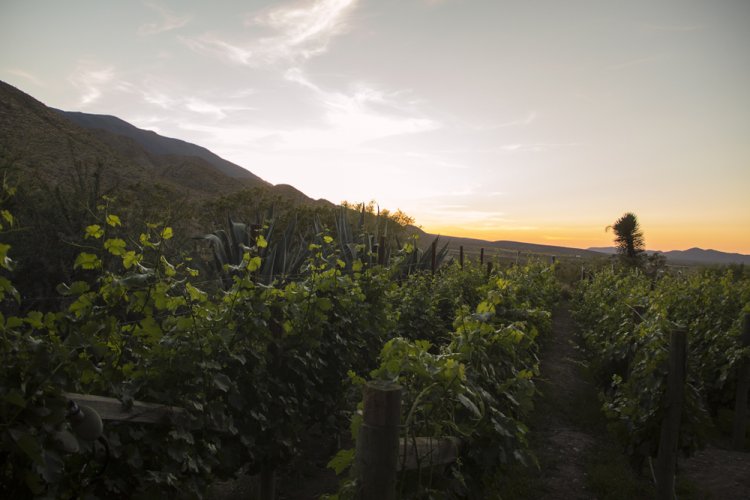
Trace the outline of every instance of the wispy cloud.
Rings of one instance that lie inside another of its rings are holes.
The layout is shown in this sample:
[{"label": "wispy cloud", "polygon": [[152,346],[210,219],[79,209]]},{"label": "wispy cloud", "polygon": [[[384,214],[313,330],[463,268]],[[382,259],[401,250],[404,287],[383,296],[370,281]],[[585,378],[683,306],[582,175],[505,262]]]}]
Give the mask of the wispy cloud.
[{"label": "wispy cloud", "polygon": [[81,92],[80,101],[80,105],[85,106],[94,102],[102,96],[103,90],[115,77],[115,70],[113,66],[101,67],[94,67],[91,63],[83,62],[78,65],[77,70],[69,77],[69,81]]},{"label": "wispy cloud", "polygon": [[251,111],[257,109],[249,106],[240,106],[221,103],[210,102],[206,100],[193,97],[190,97],[185,99],[183,103],[186,109],[195,113],[213,116],[217,119],[225,118],[230,112],[239,111]]},{"label": "wispy cloud", "polygon": [[295,62],[309,59],[326,51],[332,39],[348,30],[350,16],[359,0],[304,0],[296,3],[272,8],[261,13],[249,15],[245,21],[246,27],[272,31],[270,36],[257,37],[240,42],[229,41],[222,37],[211,33],[195,38],[182,38],[183,42],[194,51],[216,55],[234,63],[253,66],[276,63],[280,61]]},{"label": "wispy cloud", "polygon": [[[329,129],[331,138],[335,141],[342,141],[351,144],[361,144],[365,142],[389,136],[422,132],[436,129],[441,125],[432,119],[417,115],[410,104],[405,105],[378,89],[362,84],[357,85],[351,93],[324,90],[313,82],[298,68],[292,68],[286,72],[285,76],[288,81],[296,83],[312,92],[312,97],[323,110],[322,117],[325,126]],[[313,131],[304,131],[308,134],[318,135]]]},{"label": "wispy cloud", "polygon": [[10,69],[6,70],[7,73],[24,79],[39,87],[46,87],[46,84],[39,78],[27,71],[15,68]]},{"label": "wispy cloud", "polygon": [[535,121],[537,117],[537,113],[534,111],[530,111],[524,118],[513,120],[495,125],[493,128],[501,128],[523,126],[527,126],[531,124]]},{"label": "wispy cloud", "polygon": [[187,47],[196,52],[220,57],[230,62],[243,65],[249,65],[258,61],[253,58],[255,51],[226,41],[212,34],[206,34],[196,38],[179,37],[180,39]]},{"label": "wispy cloud", "polygon": [[169,31],[183,27],[190,22],[192,16],[186,15],[179,15],[163,6],[152,2],[144,1],[143,4],[147,7],[155,11],[160,15],[161,19],[156,22],[152,22],[141,25],[138,30],[138,34],[144,36],[157,34]]}]

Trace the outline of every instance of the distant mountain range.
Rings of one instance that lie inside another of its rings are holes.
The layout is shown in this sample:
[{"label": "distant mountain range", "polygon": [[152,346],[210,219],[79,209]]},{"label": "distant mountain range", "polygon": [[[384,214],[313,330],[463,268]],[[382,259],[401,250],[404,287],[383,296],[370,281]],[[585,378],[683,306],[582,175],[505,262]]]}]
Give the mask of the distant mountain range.
[{"label": "distant mountain range", "polygon": [[[92,170],[101,169],[101,183],[109,187],[149,186],[159,183],[175,193],[195,199],[216,197],[247,189],[259,188],[275,196],[298,203],[325,206],[334,206],[326,200],[313,200],[291,185],[272,185],[246,169],[222,158],[205,148],[177,139],[162,136],[152,131],[140,129],[117,117],[58,110],[47,106],[7,83],[0,81],[0,159],[34,178],[54,184],[62,180],[92,175]],[[520,252],[553,256],[594,257],[614,253],[614,248],[597,248],[581,249],[507,241],[491,241],[445,236],[442,240],[450,242],[452,253],[457,254],[462,245],[467,253],[479,253],[481,249],[512,257]],[[750,256],[694,248],[686,251],[662,252],[672,263],[707,264],[750,263]],[[414,232],[424,233],[416,228],[411,228]]]},{"label": "distant mountain range", "polygon": [[[688,264],[745,264],[750,265],[750,255],[746,255],[737,253],[728,253],[710,249],[707,250],[695,247],[682,251],[677,250],[662,252],[664,251],[648,251],[649,254],[653,253],[657,253],[666,257],[669,262]],[[589,251],[605,254],[615,254],[617,251],[615,247],[590,247]]]}]

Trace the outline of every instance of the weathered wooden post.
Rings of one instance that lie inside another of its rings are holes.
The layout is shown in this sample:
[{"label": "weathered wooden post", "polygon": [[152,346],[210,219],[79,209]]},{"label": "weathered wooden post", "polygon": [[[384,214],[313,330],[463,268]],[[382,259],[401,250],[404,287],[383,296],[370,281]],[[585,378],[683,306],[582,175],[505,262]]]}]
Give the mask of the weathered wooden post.
[{"label": "weathered wooden post", "polygon": [[364,397],[363,420],[358,437],[355,464],[358,479],[357,500],[396,500],[396,488],[399,441],[402,387],[396,383],[384,381],[371,381],[364,386]]},{"label": "weathered wooden post", "polygon": [[464,247],[460,245],[459,260],[461,269],[465,268],[464,267]]},{"label": "weathered wooden post", "polygon": [[276,486],[275,469],[269,465],[263,465],[260,474],[260,500],[275,500],[276,496]]},{"label": "weathered wooden post", "polygon": [[[750,360],[745,359],[739,368],[735,406],[732,441],[734,449],[741,450],[744,448],[747,424],[748,404],[748,393],[750,390]],[[743,317],[742,328],[742,332],[740,340],[742,348],[746,348],[750,346],[750,313],[745,313]]]},{"label": "weathered wooden post", "polygon": [[480,251],[480,265],[483,265],[484,263],[484,248],[481,248]]},{"label": "weathered wooden post", "polygon": [[657,494],[657,500],[674,500],[675,477],[678,449],[678,442],[686,376],[687,362],[687,330],[683,328],[677,328],[670,333],[669,362],[669,371],[667,379],[666,412],[662,422],[656,468]]},{"label": "weathered wooden post", "polygon": [[378,264],[382,266],[383,265],[385,264],[385,237],[381,236],[379,241],[378,252],[377,251],[378,259]]}]

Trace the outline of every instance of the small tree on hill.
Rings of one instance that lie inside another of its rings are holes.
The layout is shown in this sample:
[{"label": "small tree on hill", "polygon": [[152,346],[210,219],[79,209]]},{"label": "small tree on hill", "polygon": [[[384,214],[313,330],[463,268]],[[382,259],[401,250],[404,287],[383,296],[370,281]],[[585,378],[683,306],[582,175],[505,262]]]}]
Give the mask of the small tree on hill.
[{"label": "small tree on hill", "polygon": [[630,265],[638,265],[645,250],[645,241],[643,233],[640,228],[636,215],[629,212],[616,220],[614,224],[605,228],[605,230],[613,229],[615,236],[615,243],[617,248],[618,254],[622,256],[623,260]]}]

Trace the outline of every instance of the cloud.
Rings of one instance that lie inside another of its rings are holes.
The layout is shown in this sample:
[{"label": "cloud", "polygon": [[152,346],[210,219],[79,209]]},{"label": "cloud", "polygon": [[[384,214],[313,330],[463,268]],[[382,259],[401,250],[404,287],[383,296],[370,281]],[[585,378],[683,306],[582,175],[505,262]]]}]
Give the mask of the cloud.
[{"label": "cloud", "polygon": [[46,85],[41,79],[30,73],[24,70],[14,68],[6,70],[7,74],[8,73],[15,76],[20,77],[28,81],[37,86],[41,87],[45,87]]},{"label": "cloud", "polygon": [[164,93],[154,90],[147,90],[140,90],[140,91],[145,101],[166,110],[172,109],[180,103],[180,101]]},{"label": "cloud", "polygon": [[199,53],[203,53],[220,57],[234,63],[244,65],[249,65],[254,62],[253,57],[255,51],[235,45],[211,34],[208,34],[195,38],[180,37],[180,40],[192,50]]},{"label": "cloud", "polygon": [[85,106],[94,102],[102,96],[104,87],[114,80],[115,76],[115,70],[112,66],[92,68],[90,63],[80,63],[75,73],[69,77],[69,81],[82,93],[80,99],[80,105]]},{"label": "cloud", "polygon": [[187,97],[182,104],[188,109],[188,110],[199,114],[210,115],[218,119],[224,119],[230,112],[255,110],[255,108],[248,106],[239,106],[213,103],[205,100],[193,97]]},{"label": "cloud", "polygon": [[222,37],[210,33],[196,38],[182,38],[183,42],[194,51],[216,55],[238,64],[253,66],[272,64],[280,61],[287,62],[296,62],[309,59],[327,51],[331,39],[349,30],[349,17],[359,0],[305,0],[299,2],[269,9],[261,13],[249,16],[245,21],[245,26],[271,32],[271,36],[261,36],[238,43],[228,41]]},{"label": "cloud", "polygon": [[[316,104],[322,108],[322,119],[328,131],[303,131],[316,141],[322,140],[326,144],[343,144],[356,145],[388,136],[417,133],[433,130],[440,127],[440,123],[428,118],[417,115],[411,104],[404,104],[380,90],[363,84],[356,85],[351,93],[324,90],[307,78],[298,67],[286,71],[285,77],[288,81],[293,82],[310,91]],[[308,142],[300,136],[297,141]]]},{"label": "cloud", "polygon": [[521,126],[527,126],[534,122],[537,117],[537,113],[534,111],[530,111],[527,116],[522,119],[514,120],[506,122],[496,125],[491,128],[501,128]]},{"label": "cloud", "polygon": [[160,21],[143,24],[139,27],[138,34],[144,36],[153,35],[180,28],[184,26],[190,22],[192,16],[181,16],[163,6],[150,2],[144,1],[143,4],[147,7],[157,12],[161,17]]}]

